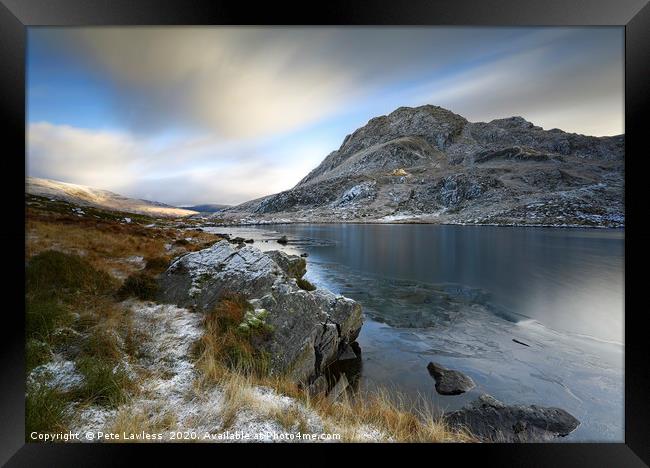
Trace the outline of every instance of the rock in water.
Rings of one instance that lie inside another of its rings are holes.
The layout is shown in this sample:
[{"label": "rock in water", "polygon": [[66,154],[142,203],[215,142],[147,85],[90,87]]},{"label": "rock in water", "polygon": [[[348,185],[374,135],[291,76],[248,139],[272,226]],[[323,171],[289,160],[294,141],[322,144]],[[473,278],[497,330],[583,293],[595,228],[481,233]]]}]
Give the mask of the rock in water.
[{"label": "rock in water", "polygon": [[280,244],[284,245],[288,244],[288,240],[286,236],[284,235],[278,239],[277,242]]},{"label": "rock in water", "polygon": [[468,376],[458,371],[447,369],[440,365],[432,362],[430,362],[427,367],[429,372],[436,382],[435,386],[437,393],[444,395],[458,395],[470,390],[475,387],[474,381]]},{"label": "rock in water", "polygon": [[462,409],[448,414],[445,419],[452,427],[465,427],[474,435],[486,441],[501,442],[541,442],[568,435],[576,429],[580,423],[577,419],[563,409],[552,407],[543,407],[535,405],[506,405],[489,395],[485,394]]},{"label": "rock in water", "polygon": [[184,255],[173,262],[160,279],[160,300],[199,310],[209,310],[224,293],[235,292],[242,293],[257,310],[265,309],[263,320],[271,331],[265,341],[255,344],[271,356],[271,372],[287,372],[298,382],[309,384],[322,374],[325,368],[337,359],[344,349],[357,338],[362,325],[361,307],[354,301],[321,288],[313,291],[305,291],[298,286],[296,280],[304,275],[306,262],[303,258],[275,251],[265,253],[250,245],[238,248],[227,241],[220,241],[206,249]]}]

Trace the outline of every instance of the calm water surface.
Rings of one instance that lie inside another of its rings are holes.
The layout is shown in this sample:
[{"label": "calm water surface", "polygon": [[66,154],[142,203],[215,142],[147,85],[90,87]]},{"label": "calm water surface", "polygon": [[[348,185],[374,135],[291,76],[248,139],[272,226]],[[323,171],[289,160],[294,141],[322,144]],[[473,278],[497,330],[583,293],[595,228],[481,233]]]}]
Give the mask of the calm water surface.
[{"label": "calm water surface", "polygon": [[[622,230],[415,225],[342,225],[286,225],[237,228],[214,228],[214,232],[226,232],[256,239],[255,245],[265,250],[281,248],[292,253],[308,252],[308,280],[359,301],[364,309],[365,320],[359,340],[364,354],[360,385],[365,388],[383,387],[411,398],[424,398],[445,410],[456,409],[485,392],[507,403],[538,404],[565,408],[583,423],[566,441],[623,441],[623,332],[624,328],[623,263],[624,234]],[[439,396],[425,367],[430,360],[471,375],[478,387],[462,396]],[[283,248],[273,240],[285,234],[291,243]],[[526,343],[528,347],[512,342],[513,338]]]}]

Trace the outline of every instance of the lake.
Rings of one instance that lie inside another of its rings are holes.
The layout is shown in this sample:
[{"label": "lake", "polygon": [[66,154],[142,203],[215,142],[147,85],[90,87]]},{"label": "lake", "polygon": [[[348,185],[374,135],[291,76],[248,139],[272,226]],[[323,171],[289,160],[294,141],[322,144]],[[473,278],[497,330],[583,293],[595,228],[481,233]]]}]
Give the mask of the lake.
[{"label": "lake", "polygon": [[[364,389],[384,388],[410,399],[424,399],[443,411],[457,409],[485,392],[506,403],[536,404],[564,408],[581,421],[579,429],[561,441],[624,441],[624,230],[404,224],[385,225],[357,224],[293,225],[205,228],[214,232],[224,232],[257,240],[254,245],[264,250],[281,249],[291,253],[308,252],[306,278],[317,285],[360,301],[366,318],[358,340],[362,349],[362,369],[359,384]],[[461,396],[439,396],[425,366],[431,361],[464,372],[475,381],[478,387]],[[285,234],[291,242],[283,247],[274,240]]]}]

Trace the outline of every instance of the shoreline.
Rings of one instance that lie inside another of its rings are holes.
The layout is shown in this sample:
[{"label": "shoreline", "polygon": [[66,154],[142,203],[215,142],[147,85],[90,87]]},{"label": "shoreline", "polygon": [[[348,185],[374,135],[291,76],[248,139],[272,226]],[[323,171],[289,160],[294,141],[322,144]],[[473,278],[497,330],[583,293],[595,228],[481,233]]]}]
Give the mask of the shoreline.
[{"label": "shoreline", "polygon": [[241,222],[231,224],[225,223],[217,223],[208,221],[204,224],[209,227],[235,227],[258,226],[291,225],[316,225],[320,224],[327,225],[339,224],[362,225],[420,225],[459,226],[464,226],[468,227],[479,226],[504,227],[505,228],[511,227],[526,228],[524,227],[547,228],[576,229],[601,229],[624,230],[625,226],[588,225],[568,224],[557,225],[551,224],[535,224],[513,223],[509,224],[497,223],[442,223],[422,221],[406,221],[401,222],[391,221],[387,222],[375,221],[348,221],[344,220],[330,221],[311,221],[302,220],[298,221],[281,221],[241,223]]}]

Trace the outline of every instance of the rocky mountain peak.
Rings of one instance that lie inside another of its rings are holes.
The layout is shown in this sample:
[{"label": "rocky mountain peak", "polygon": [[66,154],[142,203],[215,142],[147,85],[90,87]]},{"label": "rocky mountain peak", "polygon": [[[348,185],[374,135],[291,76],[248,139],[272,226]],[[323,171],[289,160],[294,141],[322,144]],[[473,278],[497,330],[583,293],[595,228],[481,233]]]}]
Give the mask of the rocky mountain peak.
[{"label": "rocky mountain peak", "polygon": [[449,143],[451,137],[459,133],[467,122],[464,118],[444,108],[431,105],[425,105],[418,107],[400,107],[389,114],[370,119],[367,124],[346,137],[337,153],[349,155],[360,150],[401,137],[419,137],[441,150]]},{"label": "rocky mountain peak", "polygon": [[544,130],[540,127],[536,126],[532,123],[520,116],[515,116],[506,118],[499,119],[495,119],[489,122],[489,124],[505,129],[511,129],[515,128],[520,129],[527,129]]},{"label": "rocky mountain peak", "polygon": [[470,122],[463,117],[439,106],[426,105],[418,107],[401,107],[388,114],[373,118],[345,138],[339,149],[331,153],[293,189],[246,203],[228,210],[240,219],[249,215],[267,218],[277,216],[284,220],[299,219],[303,222],[332,221],[404,221],[485,224],[541,224],[619,226],[623,224],[624,136],[598,137],[568,133],[558,129],[546,130],[519,116],[496,119],[489,122]]},{"label": "rocky mountain peak", "polygon": [[429,158],[448,147],[461,132],[468,122],[465,118],[439,106],[426,105],[417,107],[400,107],[389,114],[370,119],[366,125],[346,136],[340,148],[327,156],[323,163],[300,182],[298,186],[322,179],[324,175],[331,176],[341,172],[346,173],[357,172],[362,169],[409,167],[423,158]]}]

